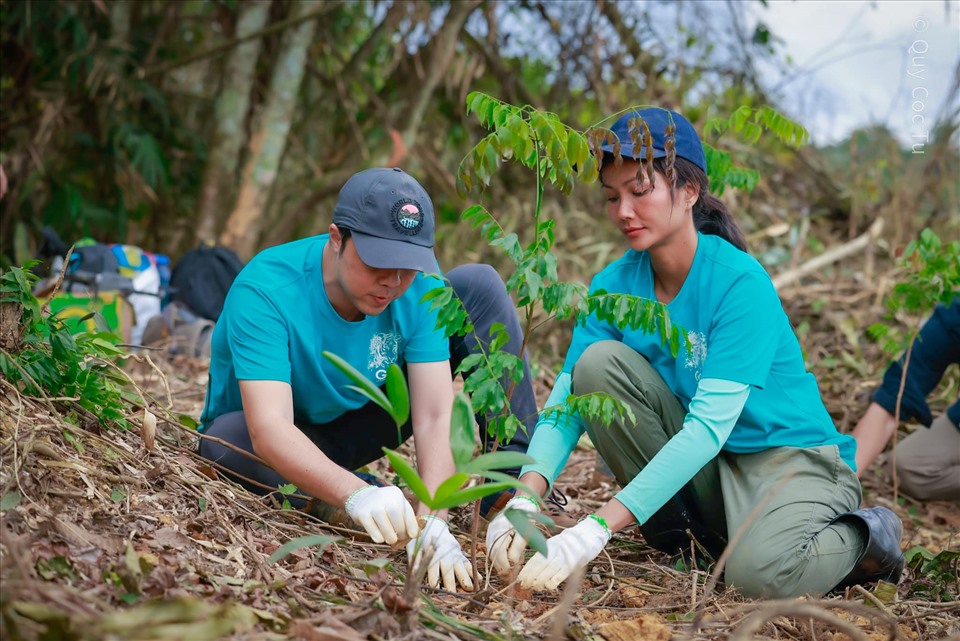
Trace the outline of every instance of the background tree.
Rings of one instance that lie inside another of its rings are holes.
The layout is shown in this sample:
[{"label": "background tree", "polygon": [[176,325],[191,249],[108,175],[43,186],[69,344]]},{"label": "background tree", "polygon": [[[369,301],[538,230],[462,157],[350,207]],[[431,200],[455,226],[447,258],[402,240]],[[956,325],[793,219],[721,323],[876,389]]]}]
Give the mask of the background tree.
[{"label": "background tree", "polygon": [[[315,20],[305,20],[283,34],[276,57],[266,100],[258,119],[258,124],[250,138],[248,156],[237,202],[226,223],[226,228],[220,238],[221,243],[235,250],[247,260],[255,253],[262,212],[265,208],[277,176],[282,156],[287,145],[287,138],[305,70],[305,62],[316,25]],[[304,17],[312,8],[309,3],[293,4],[292,19]]]},{"label": "background tree", "polygon": [[[196,234],[197,241],[212,241],[216,239],[220,224],[231,205],[236,193],[236,176],[239,166],[240,154],[245,138],[245,128],[255,76],[256,65],[261,49],[262,38],[253,38],[238,45],[228,56],[224,67],[223,84],[217,97],[208,154],[201,187]],[[238,6],[236,37],[242,39],[263,29],[269,16],[270,0],[254,0]]]}]

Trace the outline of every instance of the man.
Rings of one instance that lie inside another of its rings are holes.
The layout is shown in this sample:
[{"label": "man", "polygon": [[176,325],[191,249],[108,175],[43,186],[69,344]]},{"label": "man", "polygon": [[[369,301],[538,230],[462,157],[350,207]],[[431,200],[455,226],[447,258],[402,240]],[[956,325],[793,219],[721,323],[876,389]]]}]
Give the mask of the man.
[{"label": "man", "polygon": [[[413,434],[420,476],[432,491],[454,472],[449,436],[453,394],[451,370],[477,346],[477,336],[487,337],[493,323],[504,323],[512,337],[506,348],[517,354],[522,338],[514,307],[499,276],[488,266],[464,265],[446,275],[476,327],[476,336],[446,340],[422,296],[443,283],[422,273],[439,272],[434,252],[434,214],[431,199],[419,183],[400,169],[363,170],[348,180],[339,195],[329,233],[265,250],[251,260],[233,283],[214,331],[206,405],[201,418],[203,432],[260,456],[269,468],[211,440],[201,440],[200,455],[270,489],[292,482],[301,492],[345,510],[377,542],[395,543],[411,538],[406,550],[411,556],[416,542],[435,550],[428,572],[429,583],[437,586],[441,572],[446,590],[473,589],[470,563],[447,527],[445,511],[427,518],[423,531],[399,488],[371,486],[351,471],[382,456],[382,446],[395,447]],[[400,431],[383,410],[346,386],[351,383],[321,352],[334,352],[381,385],[392,362],[405,368],[410,389],[412,418]],[[538,414],[526,362],[525,377],[510,401],[513,412],[531,427]],[[520,430],[505,449],[525,451],[530,438]],[[264,488],[244,482],[247,488],[264,494]],[[421,505],[416,512],[424,516],[429,510]]]}]

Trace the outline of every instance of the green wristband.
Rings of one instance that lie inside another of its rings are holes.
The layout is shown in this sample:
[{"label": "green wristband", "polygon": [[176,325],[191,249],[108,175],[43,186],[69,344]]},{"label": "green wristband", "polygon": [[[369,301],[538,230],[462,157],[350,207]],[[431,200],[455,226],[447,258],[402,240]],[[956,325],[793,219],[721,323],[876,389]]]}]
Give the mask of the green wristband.
[{"label": "green wristband", "polygon": [[608,536],[612,536],[612,532],[604,519],[595,514],[592,514],[587,517],[593,520],[602,526],[608,535]]},{"label": "green wristband", "polygon": [[345,502],[344,507],[345,510],[349,511],[349,505],[351,502],[359,493],[371,488],[371,485],[367,485],[363,487],[358,489],[351,493]]},{"label": "green wristband", "polygon": [[516,499],[523,499],[528,501],[532,503],[539,508],[538,502],[532,497],[528,495],[524,494],[519,494],[514,496],[511,500]]}]

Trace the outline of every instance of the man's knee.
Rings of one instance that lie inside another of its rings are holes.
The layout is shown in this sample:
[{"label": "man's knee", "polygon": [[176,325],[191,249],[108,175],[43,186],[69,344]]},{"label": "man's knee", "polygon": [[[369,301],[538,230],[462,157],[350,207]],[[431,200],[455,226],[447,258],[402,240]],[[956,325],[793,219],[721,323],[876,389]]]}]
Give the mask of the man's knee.
[{"label": "man's knee", "polygon": [[478,298],[476,297],[503,296],[506,292],[506,287],[498,273],[491,265],[471,263],[458,266],[447,272],[446,276],[454,290],[461,299],[468,297]]},{"label": "man's knee", "polygon": [[619,365],[621,361],[619,357],[627,352],[634,353],[632,349],[621,342],[613,340],[603,340],[594,343],[587,347],[575,364],[572,374],[572,387],[575,394],[582,395],[600,391],[610,390],[609,381],[623,371]]},{"label": "man's knee", "polygon": [[[243,411],[236,411],[221,415],[205,426],[204,434],[248,451],[253,451],[251,440]],[[200,455],[208,459],[212,456],[222,457],[225,451],[229,451],[227,447],[206,439],[201,439],[198,450]]]}]

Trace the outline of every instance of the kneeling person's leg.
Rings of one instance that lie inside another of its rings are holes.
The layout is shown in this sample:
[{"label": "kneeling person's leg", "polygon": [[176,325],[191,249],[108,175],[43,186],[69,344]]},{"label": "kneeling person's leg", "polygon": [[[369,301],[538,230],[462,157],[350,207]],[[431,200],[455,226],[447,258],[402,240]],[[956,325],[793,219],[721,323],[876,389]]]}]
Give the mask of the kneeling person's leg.
[{"label": "kneeling person's leg", "polygon": [[[348,412],[328,423],[297,426],[331,460],[351,472],[382,457],[384,447],[398,447],[412,435],[412,425],[409,421],[398,429],[385,410],[370,402],[359,408]],[[219,464],[236,475],[234,479],[247,489],[262,496],[288,483],[279,472],[219,443],[204,439],[200,443],[199,455]],[[255,454],[243,412],[239,411],[220,416],[211,423],[204,433],[229,443],[244,451]],[[289,500],[294,507],[301,508],[307,503],[292,496]],[[366,481],[376,483],[372,478],[361,476]],[[251,484],[241,476],[256,482]],[[325,513],[331,510],[325,508],[319,511]]]},{"label": "kneeling person's leg", "polygon": [[898,445],[896,452],[896,467],[903,492],[917,499],[924,500],[960,500],[960,430],[945,413],[936,419],[929,428],[921,428],[911,434]]},{"label": "kneeling person's leg", "polygon": [[827,593],[855,570],[867,547],[868,535],[862,521],[854,516],[861,499],[860,486],[853,472],[840,457],[837,446],[811,448],[782,447],[751,454],[722,453],[720,460],[720,473],[731,538],[739,538],[731,552],[725,573],[727,582],[736,586],[748,597],[792,597],[808,593]]},{"label": "kneeling person's leg", "polygon": [[[630,408],[636,419],[636,423],[616,417],[609,425],[588,425],[588,432],[600,455],[608,465],[621,486],[628,484],[682,427],[686,414],[682,405],[661,377],[643,356],[619,341],[601,341],[589,346],[574,367],[572,391],[579,396],[602,391],[618,399]],[[724,546],[727,532],[719,481],[717,462],[713,460],[706,465],[669,501],[640,527],[641,531],[652,546],[670,552],[689,548],[688,530],[714,555],[719,555]]]},{"label": "kneeling person's leg", "polygon": [[[248,490],[260,495],[264,495],[287,483],[279,473],[243,454],[220,443],[201,438],[198,451],[201,456],[224,467],[235,474],[230,476]],[[251,454],[255,454],[247,426],[243,411],[236,411],[219,416],[205,428],[203,434],[219,439]],[[250,483],[247,478],[261,485]]]}]

